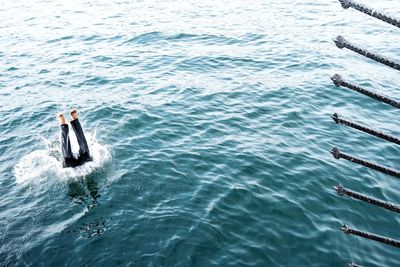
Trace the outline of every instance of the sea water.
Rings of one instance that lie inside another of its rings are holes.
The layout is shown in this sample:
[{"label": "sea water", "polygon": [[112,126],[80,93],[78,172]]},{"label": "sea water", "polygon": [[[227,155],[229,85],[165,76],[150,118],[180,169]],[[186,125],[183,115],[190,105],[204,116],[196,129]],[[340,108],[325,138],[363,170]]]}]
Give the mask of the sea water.
[{"label": "sea water", "polygon": [[[400,77],[396,71],[348,51],[337,49],[331,40],[339,34],[356,44],[390,57],[398,58],[399,29],[350,9],[343,10],[338,1],[261,0],[247,1],[1,1],[0,9],[0,266],[345,266],[349,260],[365,266],[395,266],[400,262],[397,249],[380,243],[342,234],[339,227],[344,223],[361,230],[400,239],[398,216],[385,210],[337,195],[331,187],[339,183],[351,189],[399,204],[400,183],[394,178],[342,160],[335,160],[328,151],[336,145],[344,152],[396,169],[399,150],[392,144],[334,123],[329,116],[335,111],[346,118],[397,136],[399,131],[397,110],[391,107],[345,89],[335,87],[329,79],[336,72],[354,83],[397,99]],[[67,114],[72,107],[77,109],[95,161],[74,169],[61,167],[59,129],[55,114],[62,111]],[[359,1],[400,18],[400,9],[397,0]]]}]

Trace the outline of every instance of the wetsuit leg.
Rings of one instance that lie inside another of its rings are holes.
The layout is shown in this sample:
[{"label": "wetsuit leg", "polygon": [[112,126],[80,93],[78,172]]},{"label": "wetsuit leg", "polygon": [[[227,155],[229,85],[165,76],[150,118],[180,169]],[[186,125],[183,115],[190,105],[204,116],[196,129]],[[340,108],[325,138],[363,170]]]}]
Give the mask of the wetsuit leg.
[{"label": "wetsuit leg", "polygon": [[73,154],[71,149],[71,145],[69,137],[69,128],[67,124],[63,124],[62,126],[61,124],[61,151],[63,162],[63,167],[73,167],[75,159],[74,160]]},{"label": "wetsuit leg", "polygon": [[83,131],[80,123],[78,119],[76,119],[71,121],[71,125],[76,135],[79,146],[79,151],[78,164],[81,165],[88,161],[91,161],[92,159],[90,155],[90,154],[87,142]]}]

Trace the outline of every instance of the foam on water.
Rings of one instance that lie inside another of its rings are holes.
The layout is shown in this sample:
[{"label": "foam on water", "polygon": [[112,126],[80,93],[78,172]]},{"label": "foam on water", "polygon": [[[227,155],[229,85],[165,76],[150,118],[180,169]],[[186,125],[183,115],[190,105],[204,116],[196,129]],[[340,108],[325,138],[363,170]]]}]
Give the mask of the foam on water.
[{"label": "foam on water", "polygon": [[[45,149],[40,150],[36,150],[21,158],[14,168],[14,172],[17,183],[39,183],[45,181],[53,180],[56,181],[85,176],[102,167],[111,158],[111,154],[107,146],[100,143],[96,138],[96,132],[91,133],[86,133],[86,136],[93,161],[85,163],[84,165],[73,168],[63,168],[61,160],[60,145],[60,140],[51,142],[49,139],[42,139]],[[70,134],[71,145],[73,153],[76,154],[79,149],[75,134]]]}]

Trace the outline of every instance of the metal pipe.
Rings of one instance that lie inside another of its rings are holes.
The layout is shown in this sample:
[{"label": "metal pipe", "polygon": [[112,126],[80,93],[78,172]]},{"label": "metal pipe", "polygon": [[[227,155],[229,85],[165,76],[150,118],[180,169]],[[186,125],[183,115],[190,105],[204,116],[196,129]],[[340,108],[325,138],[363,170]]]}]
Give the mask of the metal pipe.
[{"label": "metal pipe", "polygon": [[331,77],[331,79],[335,85],[335,86],[340,87],[345,87],[349,89],[365,95],[379,101],[390,105],[396,108],[400,109],[400,102],[397,101],[388,97],[381,95],[378,94],[363,88],[356,85],[348,82],[343,79],[341,75],[337,74],[336,74]]},{"label": "metal pipe", "polygon": [[372,52],[358,47],[354,45],[348,41],[342,36],[338,36],[337,38],[333,40],[338,48],[343,49],[341,48],[346,48],[359,54],[374,60],[378,62],[393,68],[397,70],[400,70],[400,63],[394,60],[390,59],[386,57]]},{"label": "metal pipe", "polygon": [[348,189],[347,189],[340,184],[334,187],[333,187],[340,196],[344,196],[345,195],[355,199],[357,199],[368,203],[374,205],[390,210],[395,212],[400,213],[400,206],[387,202],[385,202],[381,200],[375,199]]},{"label": "metal pipe", "polygon": [[351,7],[361,12],[376,18],[392,25],[400,28],[400,20],[397,19],[382,13],[378,11],[373,10],[373,9],[361,4],[351,0],[339,0],[339,1],[344,9],[349,9],[347,8]]},{"label": "metal pipe", "polygon": [[335,123],[344,125],[358,130],[369,134],[394,143],[400,145],[400,139],[378,131],[373,129],[368,128],[364,126],[339,118],[339,116],[336,112],[332,115],[332,119],[336,122]]},{"label": "metal pipe", "polygon": [[361,231],[350,228],[348,225],[343,225],[341,228],[342,231],[347,234],[351,234],[359,236],[365,238],[373,240],[400,248],[400,241],[392,239],[387,237],[381,236],[374,234]]},{"label": "metal pipe", "polygon": [[331,152],[334,157],[334,158],[338,159],[343,158],[347,160],[358,164],[381,172],[392,176],[398,178],[400,178],[400,172],[372,163],[369,162],[361,159],[356,158],[340,152],[338,148],[334,147],[330,152]]}]

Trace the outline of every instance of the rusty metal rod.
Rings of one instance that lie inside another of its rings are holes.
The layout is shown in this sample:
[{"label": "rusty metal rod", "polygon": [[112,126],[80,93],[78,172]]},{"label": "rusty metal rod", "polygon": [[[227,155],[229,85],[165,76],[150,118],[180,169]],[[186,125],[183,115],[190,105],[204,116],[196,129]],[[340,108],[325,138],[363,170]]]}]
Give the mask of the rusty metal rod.
[{"label": "rusty metal rod", "polygon": [[355,1],[349,0],[339,0],[339,1],[344,9],[353,8],[363,13],[383,21],[399,28],[400,28],[400,20],[397,19],[368,7]]},{"label": "rusty metal rod", "polygon": [[351,234],[359,236],[365,238],[373,240],[400,248],[400,241],[386,237],[370,233],[357,230],[351,228],[347,225],[343,225],[341,228],[342,231],[347,234]]},{"label": "rusty metal rod", "polygon": [[345,39],[343,36],[338,36],[337,38],[333,40],[338,48],[343,49],[341,48],[346,48],[359,54],[369,58],[376,61],[380,63],[388,66],[397,70],[400,70],[400,64],[399,62],[381,55],[375,53],[358,47]]}]

